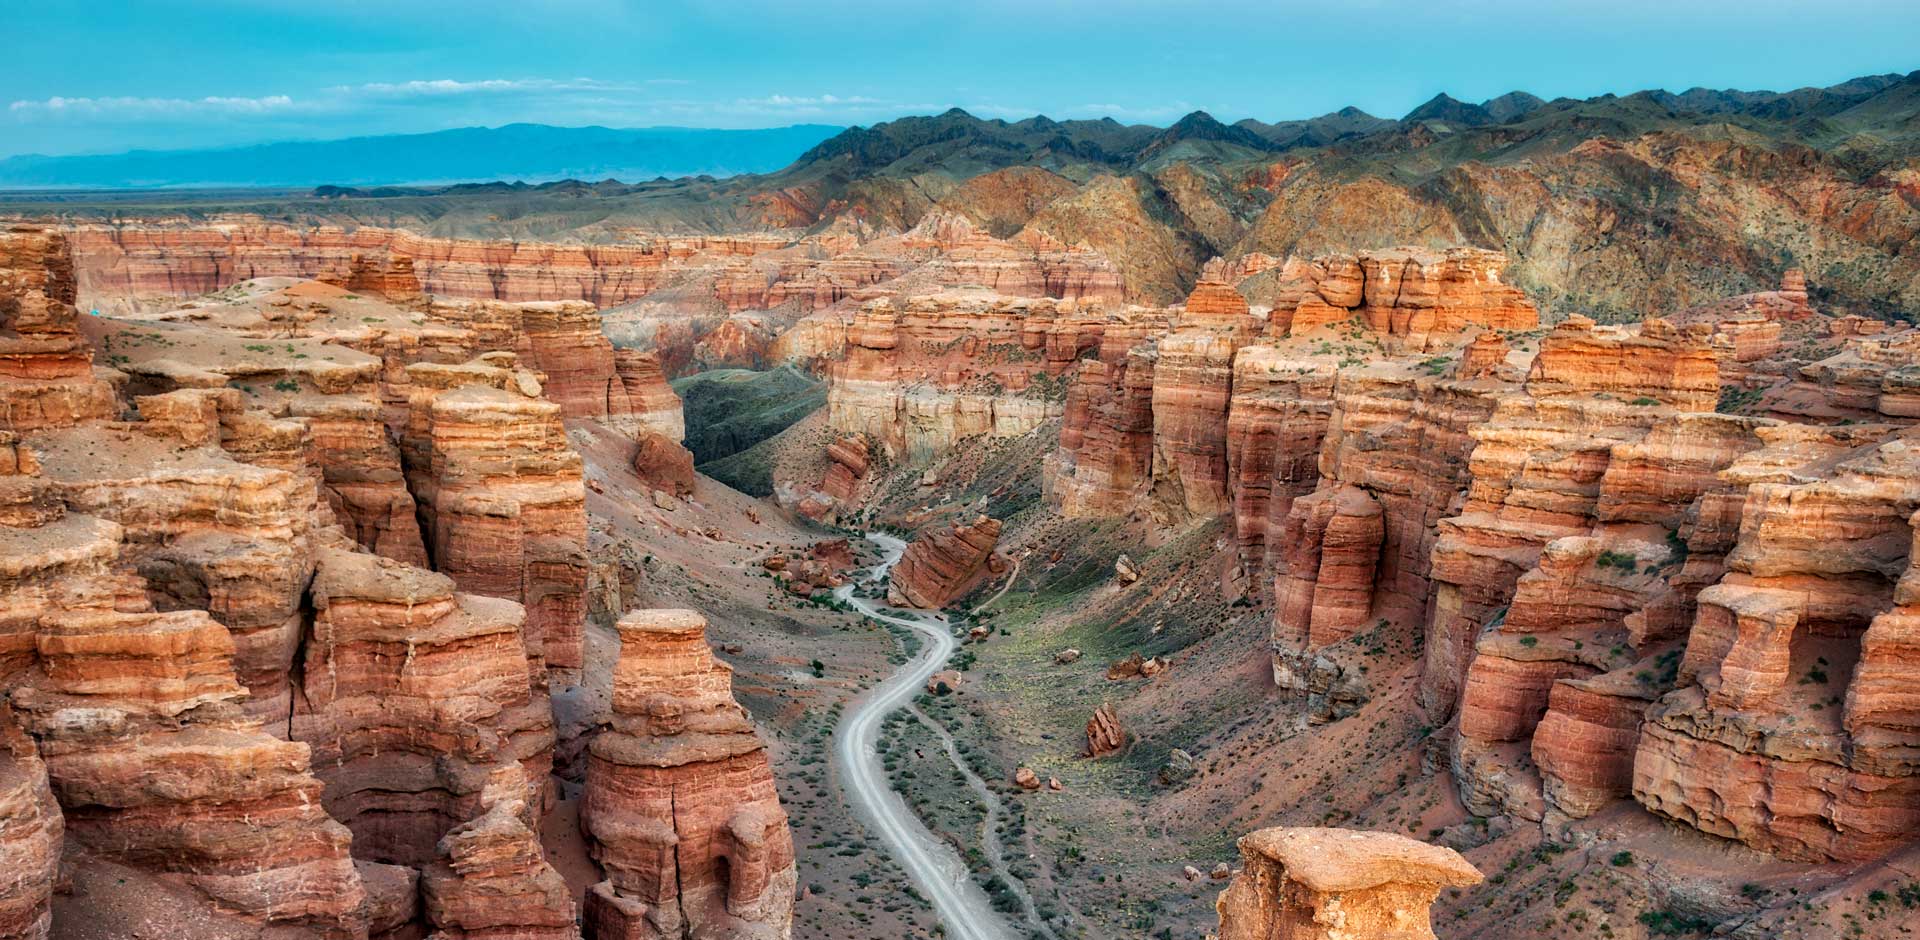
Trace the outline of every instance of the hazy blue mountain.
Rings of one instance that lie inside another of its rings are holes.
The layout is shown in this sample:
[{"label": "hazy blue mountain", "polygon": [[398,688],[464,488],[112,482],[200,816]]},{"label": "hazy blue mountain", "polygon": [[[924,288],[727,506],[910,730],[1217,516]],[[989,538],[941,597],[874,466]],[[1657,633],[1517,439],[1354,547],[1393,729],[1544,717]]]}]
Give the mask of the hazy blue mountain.
[{"label": "hazy blue mountain", "polygon": [[507,180],[607,179],[636,180],[671,177],[771,172],[785,166],[807,150],[843,131],[839,126],[805,125],[753,130],[723,130],[664,127],[629,129],[512,124],[496,128],[467,128],[420,134],[373,136],[329,141],[287,142],[206,150],[138,151],[107,155],[69,156],[24,155],[0,160],[0,188],[133,188],[137,187],[366,185]]}]

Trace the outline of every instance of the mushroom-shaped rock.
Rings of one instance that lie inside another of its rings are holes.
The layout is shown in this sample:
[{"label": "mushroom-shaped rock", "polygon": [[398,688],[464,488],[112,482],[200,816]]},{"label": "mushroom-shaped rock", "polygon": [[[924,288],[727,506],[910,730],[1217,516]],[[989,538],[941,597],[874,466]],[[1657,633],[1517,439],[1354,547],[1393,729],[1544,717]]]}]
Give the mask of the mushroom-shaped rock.
[{"label": "mushroom-shaped rock", "polygon": [[1389,833],[1334,829],[1281,827],[1257,831],[1238,841],[1245,867],[1218,899],[1219,940],[1356,940],[1370,938],[1398,940],[1435,940],[1430,921],[1430,905],[1443,888],[1479,884],[1483,875],[1455,851]]}]

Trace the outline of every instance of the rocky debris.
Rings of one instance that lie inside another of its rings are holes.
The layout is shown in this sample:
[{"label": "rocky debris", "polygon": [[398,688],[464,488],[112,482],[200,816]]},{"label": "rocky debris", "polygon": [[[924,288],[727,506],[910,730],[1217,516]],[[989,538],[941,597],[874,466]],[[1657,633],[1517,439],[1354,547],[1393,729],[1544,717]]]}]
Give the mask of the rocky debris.
[{"label": "rocky debris", "polygon": [[[1478,885],[1483,876],[1457,852],[1390,833],[1308,828],[1276,828],[1257,831],[1238,841],[1244,867],[1217,901],[1220,940],[1263,940],[1281,936],[1297,940],[1338,940],[1368,937],[1434,940],[1429,908],[1442,889]],[[1215,868],[1216,879],[1226,865]]]},{"label": "rocky debris", "polygon": [[423,870],[419,883],[426,920],[435,940],[487,940],[510,936],[519,940],[579,940],[572,895],[560,873],[546,861],[526,803],[517,798],[528,788],[516,767],[494,779],[492,801],[484,813],[448,832],[437,844],[439,858]]},{"label": "rocky debris", "polygon": [[1165,661],[1155,657],[1149,658],[1136,651],[1127,658],[1111,663],[1108,668],[1106,676],[1109,681],[1120,681],[1125,679],[1150,677],[1164,671],[1167,665]]},{"label": "rocky debris", "polygon": [[1009,570],[1010,564],[994,551],[1002,528],[1001,521],[980,515],[971,523],[957,522],[922,533],[911,542],[889,575],[888,603],[898,606],[938,610],[965,596],[990,579]]},{"label": "rocky debris", "polygon": [[844,539],[832,539],[813,543],[805,553],[794,555],[773,555],[762,560],[761,565],[783,584],[787,592],[802,596],[809,596],[817,589],[838,587],[847,582],[843,573],[854,565],[851,545]]},{"label": "rocky debris", "polygon": [[1041,789],[1042,783],[1037,774],[1032,768],[1025,766],[1018,767],[1013,776],[1013,782],[1022,789],[1032,791]]},{"label": "rocky debris", "polygon": [[927,693],[931,695],[943,695],[958,691],[961,686],[962,674],[954,670],[944,670],[931,675],[925,684]]},{"label": "rocky debris", "polygon": [[1219,862],[1210,871],[1208,875],[1211,880],[1220,881],[1226,880],[1231,877],[1233,873],[1231,868],[1226,862]]},{"label": "rocky debris", "polygon": [[1178,748],[1170,749],[1167,761],[1158,769],[1156,777],[1161,784],[1167,786],[1176,786],[1192,778],[1197,772],[1195,760],[1188,752]]},{"label": "rocky debris", "polygon": [[1065,788],[1062,782],[1056,777],[1049,777],[1047,783],[1047,789],[1051,792],[1063,792]]},{"label": "rocky debris", "polygon": [[1129,738],[1110,702],[1104,703],[1093,712],[1086,725],[1087,755],[1096,759],[1120,752],[1127,746]]},{"label": "rocky debris", "polygon": [[706,622],[697,612],[682,610],[641,610],[620,620],[621,653],[614,675],[612,726],[592,739],[580,820],[592,853],[607,874],[587,895],[585,921],[589,936],[635,940],[667,934],[771,939],[788,935],[796,881],[792,838],[776,792],[765,748],[731,693],[731,667],[714,658],[705,638]]},{"label": "rocky debris", "polygon": [[1080,650],[1073,648],[1068,648],[1057,653],[1054,658],[1054,663],[1058,665],[1063,665],[1070,664],[1077,661],[1082,655]]},{"label": "rocky debris", "polygon": [[1196,867],[1192,865],[1185,865],[1182,871],[1183,876],[1187,881],[1192,882],[1198,881],[1204,874]]},{"label": "rocky debris", "polygon": [[1124,585],[1136,583],[1141,575],[1131,559],[1123,553],[1114,561],[1114,575],[1117,582]]}]

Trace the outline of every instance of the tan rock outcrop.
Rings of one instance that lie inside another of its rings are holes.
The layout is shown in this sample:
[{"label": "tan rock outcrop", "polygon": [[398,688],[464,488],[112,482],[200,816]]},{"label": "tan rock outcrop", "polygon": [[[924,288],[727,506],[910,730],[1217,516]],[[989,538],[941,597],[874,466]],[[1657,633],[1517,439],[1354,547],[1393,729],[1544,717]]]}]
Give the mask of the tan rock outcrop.
[{"label": "tan rock outcrop", "polygon": [[360,552],[323,548],[310,591],[313,622],[303,650],[304,681],[293,718],[293,738],[311,744],[328,812],[353,830],[356,858],[418,866],[428,863],[449,829],[482,816],[489,780],[507,768],[522,787],[514,800],[541,808],[554,740],[552,713],[544,695],[537,695],[521,633],[524,610],[513,601],[456,593],[451,578]]},{"label": "tan rock outcrop", "polygon": [[990,578],[1007,570],[1007,562],[994,552],[1002,526],[999,520],[981,516],[970,523],[956,522],[922,533],[911,542],[890,573],[888,593],[889,602],[898,606],[939,609],[966,595]]},{"label": "tan rock outcrop", "polygon": [[23,226],[0,230],[0,403],[5,409],[5,427],[19,431],[66,426],[112,416],[118,409],[109,371],[94,369],[92,350],[76,328],[75,285],[71,254],[65,237],[35,227]]},{"label": "tan rock outcrop", "polygon": [[1127,746],[1129,737],[1111,703],[1103,703],[1093,713],[1086,724],[1087,756],[1098,759],[1119,752]]},{"label": "tan rock outcrop", "polygon": [[1217,900],[1220,940],[1434,940],[1429,909],[1441,890],[1480,884],[1482,874],[1455,851],[1388,833],[1332,829],[1278,828],[1257,831],[1238,840],[1244,868]]},{"label": "tan rock outcrop", "polygon": [[620,621],[621,655],[614,674],[613,726],[592,739],[580,823],[607,878],[589,891],[584,918],[589,935],[602,938],[783,938],[789,935],[795,884],[793,845],[763,745],[730,692],[731,668],[713,657],[705,638],[705,619],[690,610],[635,611]]},{"label": "tan rock outcrop", "polygon": [[465,591],[519,601],[527,608],[523,634],[538,675],[548,668],[567,673],[581,668],[586,579],[586,523],[581,458],[568,444],[559,406],[538,397],[539,385],[526,371],[515,368],[511,356],[495,356],[458,366],[416,365],[408,368],[413,385],[410,420],[403,444],[411,489],[419,501],[434,565]]},{"label": "tan rock outcrop", "polygon": [[420,881],[425,918],[434,929],[431,940],[579,940],[573,899],[564,878],[545,859],[526,803],[517,798],[527,787],[516,768],[497,775],[486,812],[447,833],[438,843],[439,859],[424,869]]}]

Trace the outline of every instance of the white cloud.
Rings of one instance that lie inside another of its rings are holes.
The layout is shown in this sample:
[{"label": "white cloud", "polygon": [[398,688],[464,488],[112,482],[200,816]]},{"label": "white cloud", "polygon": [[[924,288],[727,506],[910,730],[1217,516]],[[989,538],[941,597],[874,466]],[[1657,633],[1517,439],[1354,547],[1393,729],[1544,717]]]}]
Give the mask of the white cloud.
[{"label": "white cloud", "polygon": [[255,115],[294,110],[296,101],[287,95],[271,95],[262,97],[242,97],[212,96],[194,99],[185,98],[119,97],[74,97],[56,96],[43,100],[15,100],[9,106],[9,112],[25,117],[44,116],[91,116],[126,118],[168,117],[198,115]]},{"label": "white cloud", "polygon": [[451,79],[419,80],[396,83],[368,83],[355,86],[336,86],[328,91],[344,94],[356,93],[379,96],[439,96],[494,93],[638,90],[636,85],[606,82],[588,78],[569,79],[492,79],[465,81]]}]

